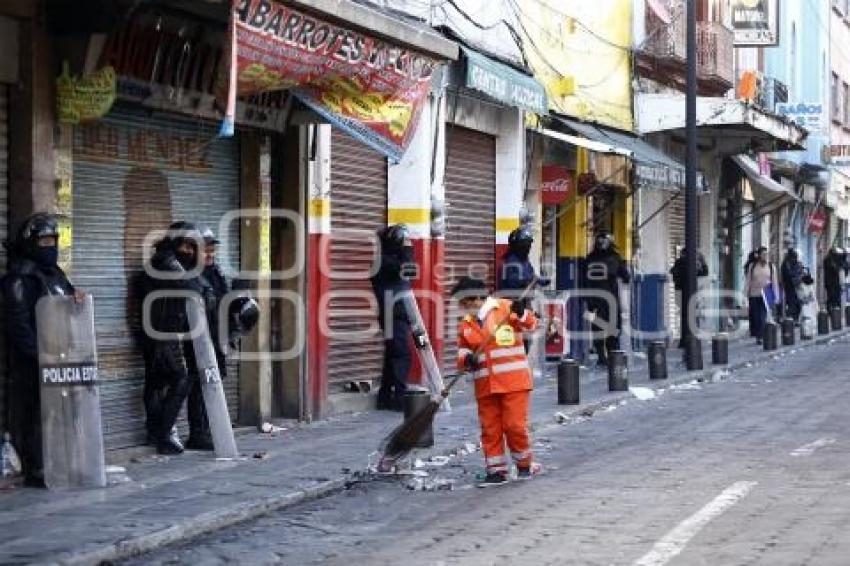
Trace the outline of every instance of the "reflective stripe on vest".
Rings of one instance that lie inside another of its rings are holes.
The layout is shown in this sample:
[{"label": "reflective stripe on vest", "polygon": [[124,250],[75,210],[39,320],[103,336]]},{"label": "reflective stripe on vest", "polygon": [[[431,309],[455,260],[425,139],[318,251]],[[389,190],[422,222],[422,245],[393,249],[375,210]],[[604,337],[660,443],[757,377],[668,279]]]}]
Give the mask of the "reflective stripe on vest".
[{"label": "reflective stripe on vest", "polygon": [[[517,356],[525,354],[524,346],[520,345],[511,347],[493,349],[489,353],[491,359],[497,359],[512,356]],[[483,364],[486,360],[486,355],[481,353],[478,357],[478,362]]]}]

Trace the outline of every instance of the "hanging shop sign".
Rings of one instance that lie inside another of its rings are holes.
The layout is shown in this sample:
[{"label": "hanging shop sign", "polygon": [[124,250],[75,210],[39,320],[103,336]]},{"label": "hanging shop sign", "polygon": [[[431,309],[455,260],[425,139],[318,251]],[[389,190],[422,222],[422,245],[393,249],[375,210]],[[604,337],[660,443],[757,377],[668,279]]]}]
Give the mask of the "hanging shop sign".
[{"label": "hanging shop sign", "polygon": [[84,77],[71,76],[68,65],[66,61],[63,65],[63,72],[56,80],[58,122],[65,124],[77,124],[105,116],[113,106],[116,98],[116,74],[112,67],[108,66]]},{"label": "hanging shop sign", "polygon": [[821,132],[825,124],[824,115],[824,105],[821,103],[799,102],[800,103],[776,103],[775,108],[777,113],[809,131],[813,133]]},{"label": "hanging shop sign", "polygon": [[531,77],[523,74],[505,65],[492,60],[479,53],[465,47],[461,47],[466,60],[466,71],[465,86],[483,93],[500,102],[539,114],[546,114],[548,109],[545,89],[542,84]]},{"label": "hanging shop sign", "polygon": [[776,46],[779,42],[779,0],[731,0],[731,23],[734,35],[734,42],[736,46]]},{"label": "hanging shop sign", "polygon": [[412,137],[438,61],[430,57],[328,22],[279,3],[266,0],[233,0],[228,56],[224,57],[216,95],[227,112],[222,134],[232,133],[236,97],[278,90],[288,89],[309,107],[362,142],[385,154],[392,161],[399,161]]},{"label": "hanging shop sign", "polygon": [[808,226],[808,233],[815,235],[819,235],[823,233],[827,224],[827,213],[825,208],[819,207],[813,211],[809,219]]},{"label": "hanging shop sign", "polygon": [[542,177],[541,198],[543,205],[558,205],[563,203],[575,195],[575,180],[574,173],[565,167],[558,165],[544,165],[542,169]]}]

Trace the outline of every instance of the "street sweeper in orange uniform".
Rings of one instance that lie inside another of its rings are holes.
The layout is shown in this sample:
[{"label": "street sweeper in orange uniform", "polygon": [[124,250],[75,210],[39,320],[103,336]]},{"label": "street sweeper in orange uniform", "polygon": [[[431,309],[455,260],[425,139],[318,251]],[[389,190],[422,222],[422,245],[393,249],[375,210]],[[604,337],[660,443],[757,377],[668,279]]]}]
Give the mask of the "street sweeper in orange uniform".
[{"label": "street sweeper in orange uniform", "polygon": [[457,368],[473,373],[481,432],[482,447],[485,457],[486,475],[479,487],[503,485],[508,481],[508,462],[505,452],[505,443],[517,468],[517,479],[530,479],[534,472],[528,425],[530,399],[533,382],[530,368],[523,344],[523,332],[536,329],[538,322],[534,313],[525,307],[524,297],[516,297],[512,300],[489,296],[485,284],[480,280],[464,276],[453,289],[453,293],[465,315],[459,325]]}]

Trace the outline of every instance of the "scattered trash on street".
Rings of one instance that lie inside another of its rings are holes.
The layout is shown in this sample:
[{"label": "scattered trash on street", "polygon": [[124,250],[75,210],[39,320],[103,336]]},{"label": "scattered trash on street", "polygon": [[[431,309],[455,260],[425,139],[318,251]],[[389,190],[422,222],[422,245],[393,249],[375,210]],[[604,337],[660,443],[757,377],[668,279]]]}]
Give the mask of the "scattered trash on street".
[{"label": "scattered trash on street", "polygon": [[645,387],[630,387],[629,390],[638,400],[644,401],[653,399],[656,397],[656,393],[653,389]]}]

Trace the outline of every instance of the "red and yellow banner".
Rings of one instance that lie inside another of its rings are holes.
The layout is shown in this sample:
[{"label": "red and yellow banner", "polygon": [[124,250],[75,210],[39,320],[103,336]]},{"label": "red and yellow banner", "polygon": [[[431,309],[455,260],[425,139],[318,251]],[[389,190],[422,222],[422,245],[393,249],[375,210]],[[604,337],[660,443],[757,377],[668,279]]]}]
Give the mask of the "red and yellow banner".
[{"label": "red and yellow banner", "polygon": [[337,25],[269,0],[233,0],[228,68],[220,75],[227,83],[220,90],[220,97],[226,96],[226,121],[232,131],[236,97],[289,88],[299,99],[339,127],[396,161],[400,159],[412,136],[438,62],[430,57]]}]

